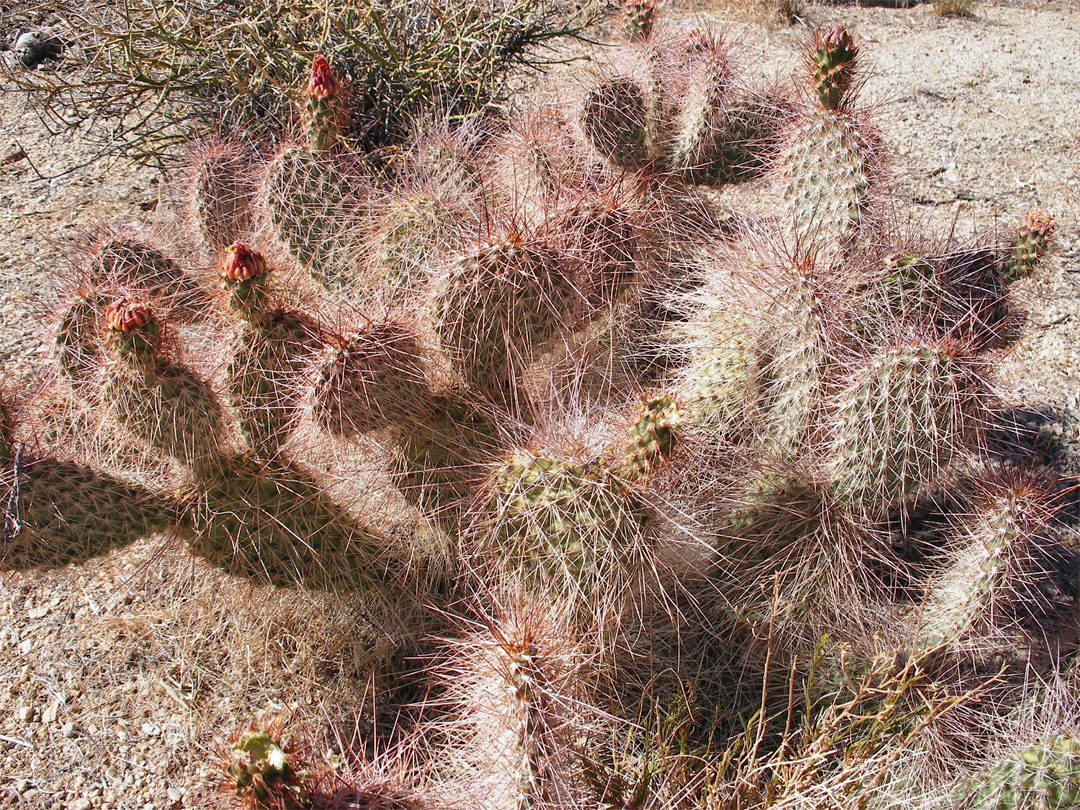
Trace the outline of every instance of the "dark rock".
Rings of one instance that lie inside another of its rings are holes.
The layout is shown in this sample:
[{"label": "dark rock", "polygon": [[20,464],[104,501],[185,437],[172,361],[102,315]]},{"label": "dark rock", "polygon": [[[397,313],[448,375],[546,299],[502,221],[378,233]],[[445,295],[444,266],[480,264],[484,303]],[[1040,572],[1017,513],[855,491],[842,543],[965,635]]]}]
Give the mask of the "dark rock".
[{"label": "dark rock", "polygon": [[17,39],[14,45],[14,50],[21,64],[28,69],[33,69],[46,60],[59,58],[63,48],[58,41],[45,34],[37,32],[23,32]]}]

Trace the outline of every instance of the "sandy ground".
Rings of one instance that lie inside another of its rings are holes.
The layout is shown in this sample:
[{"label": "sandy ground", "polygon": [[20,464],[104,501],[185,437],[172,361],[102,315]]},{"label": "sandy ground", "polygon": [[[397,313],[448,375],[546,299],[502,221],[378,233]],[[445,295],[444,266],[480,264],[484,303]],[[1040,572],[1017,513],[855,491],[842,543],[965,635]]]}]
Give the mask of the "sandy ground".
[{"label": "sandy ground", "polygon": [[[97,560],[51,572],[8,573],[0,577],[0,807],[95,808],[172,808],[205,806],[216,741],[241,718],[294,705],[310,718],[352,716],[362,711],[366,673],[353,605],[327,597],[276,593],[233,581],[158,541],[146,541]],[[813,6],[807,14],[811,26],[842,19],[864,42],[872,69],[866,90],[893,149],[898,193],[908,201],[909,229],[954,228],[961,234],[1013,223],[1026,208],[1043,207],[1060,219],[1059,250],[1044,275],[1028,284],[1032,331],[1004,362],[998,381],[1016,402],[1075,410],[1080,392],[1080,56],[1076,31],[1080,8],[1065,2],[980,3],[972,19],[939,19],[926,5],[907,10]],[[153,172],[105,162],[68,172],[87,158],[86,146],[77,139],[50,138],[13,92],[0,97],[0,350],[8,378],[20,378],[48,349],[41,337],[38,299],[79,239],[99,222],[161,217],[167,196]],[[699,15],[731,26],[730,36],[764,72],[786,76],[796,69],[806,27],[775,28],[700,6],[671,10],[674,19]]]}]

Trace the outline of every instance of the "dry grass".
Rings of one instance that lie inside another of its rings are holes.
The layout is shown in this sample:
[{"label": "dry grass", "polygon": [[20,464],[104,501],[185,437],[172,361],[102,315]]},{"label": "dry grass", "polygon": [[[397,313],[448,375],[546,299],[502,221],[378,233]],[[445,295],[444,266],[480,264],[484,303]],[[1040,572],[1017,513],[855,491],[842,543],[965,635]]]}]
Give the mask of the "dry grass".
[{"label": "dry grass", "polygon": [[952,18],[961,17],[965,18],[974,17],[974,10],[976,5],[975,0],[933,0],[932,5],[932,9],[935,14],[942,17],[948,17]]}]

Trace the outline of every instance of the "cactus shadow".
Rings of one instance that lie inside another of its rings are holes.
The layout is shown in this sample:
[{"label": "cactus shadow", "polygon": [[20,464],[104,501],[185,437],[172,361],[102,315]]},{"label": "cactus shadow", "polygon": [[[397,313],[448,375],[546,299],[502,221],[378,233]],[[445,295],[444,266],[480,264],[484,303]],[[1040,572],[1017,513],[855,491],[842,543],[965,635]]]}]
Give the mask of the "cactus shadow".
[{"label": "cactus shadow", "polygon": [[184,526],[189,530],[189,550],[229,573],[261,584],[322,590],[371,589],[396,579],[395,565],[380,532],[357,521],[302,469],[287,461],[236,460],[205,481],[183,510]]},{"label": "cactus shadow", "polygon": [[80,464],[47,458],[24,458],[4,474],[0,491],[3,495],[4,524],[0,544],[0,570],[49,569],[86,561],[135,542],[141,538],[168,531],[175,526],[176,514],[171,501],[145,488],[122,481]]}]

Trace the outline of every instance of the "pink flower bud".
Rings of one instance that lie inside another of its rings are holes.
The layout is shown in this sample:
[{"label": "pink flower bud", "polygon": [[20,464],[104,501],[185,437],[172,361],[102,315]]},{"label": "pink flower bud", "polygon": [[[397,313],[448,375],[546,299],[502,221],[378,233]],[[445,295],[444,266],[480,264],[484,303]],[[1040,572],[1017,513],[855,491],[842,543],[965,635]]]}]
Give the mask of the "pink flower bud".
[{"label": "pink flower bud", "polygon": [[235,282],[261,278],[266,273],[266,262],[263,256],[258,252],[250,249],[240,241],[236,241],[227,250],[220,264],[220,273],[223,278]]}]

